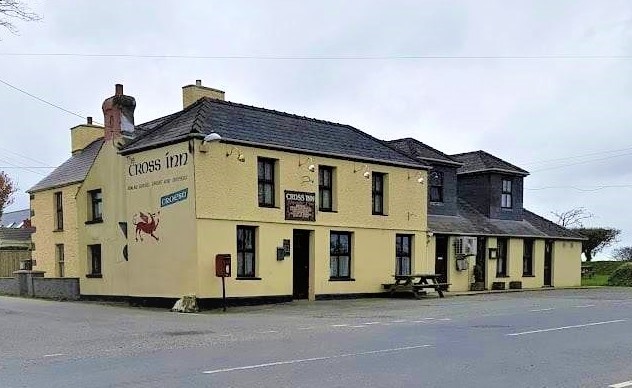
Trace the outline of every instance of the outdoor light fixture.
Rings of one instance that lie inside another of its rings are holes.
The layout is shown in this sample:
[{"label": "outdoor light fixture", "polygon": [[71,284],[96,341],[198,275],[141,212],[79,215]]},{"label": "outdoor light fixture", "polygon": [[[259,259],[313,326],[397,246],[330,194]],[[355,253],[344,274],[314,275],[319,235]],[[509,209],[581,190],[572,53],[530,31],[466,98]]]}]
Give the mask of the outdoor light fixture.
[{"label": "outdoor light fixture", "polygon": [[353,172],[356,173],[362,170],[364,170],[364,171],[363,175],[365,179],[369,179],[371,177],[371,173],[370,172],[367,164],[364,164],[362,168],[357,168],[355,162],[354,164],[354,168]]},{"label": "outdoor light fixture", "polygon": [[237,148],[238,147],[232,146],[229,151],[226,152],[226,157],[229,157],[235,153],[238,161],[241,162],[245,162],[245,158],[244,154]]},{"label": "outdoor light fixture", "polygon": [[200,152],[206,153],[209,149],[209,143],[214,142],[221,140],[221,136],[218,134],[214,132],[212,132],[204,137],[202,143],[200,147]]},{"label": "outdoor light fixture", "polygon": [[311,162],[307,168],[310,172],[314,172],[316,168],[315,164],[313,164],[314,162],[312,157],[311,156],[307,156],[305,159],[305,161],[301,161],[301,157],[299,156],[298,166],[300,167],[308,163],[309,162]]},{"label": "outdoor light fixture", "polygon": [[[414,176],[418,179],[416,179],[419,184],[423,184],[424,183],[424,179],[422,173],[423,172],[417,172],[416,176]],[[412,177],[409,171],[408,176],[408,180],[411,180],[412,178]]]}]

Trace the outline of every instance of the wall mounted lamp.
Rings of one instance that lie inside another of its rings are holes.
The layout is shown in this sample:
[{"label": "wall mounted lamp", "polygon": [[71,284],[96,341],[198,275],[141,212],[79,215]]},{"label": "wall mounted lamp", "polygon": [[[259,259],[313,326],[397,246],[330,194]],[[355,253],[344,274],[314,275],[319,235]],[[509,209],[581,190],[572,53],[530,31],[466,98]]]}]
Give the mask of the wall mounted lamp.
[{"label": "wall mounted lamp", "polygon": [[367,164],[364,164],[362,168],[358,168],[356,164],[354,162],[354,168],[353,172],[356,173],[362,170],[364,170],[363,176],[365,179],[369,179],[371,177],[371,173],[370,172]]},{"label": "wall mounted lamp", "polygon": [[424,178],[422,172],[418,171],[415,176],[412,176],[410,172],[408,174],[408,180],[412,180],[410,179],[416,178],[416,179],[419,184],[423,184],[424,182]]},{"label": "wall mounted lamp", "polygon": [[298,167],[300,167],[310,162],[312,162],[308,165],[307,169],[311,172],[314,172],[316,168],[312,157],[311,156],[307,156],[304,161],[301,160],[301,156],[299,156]]},{"label": "wall mounted lamp", "polygon": [[245,158],[244,154],[237,148],[238,147],[232,146],[229,151],[226,152],[226,157],[230,157],[231,155],[235,154],[238,161],[241,162],[245,162]]},{"label": "wall mounted lamp", "polygon": [[200,152],[204,152],[204,153],[208,152],[209,148],[209,143],[214,142],[220,141],[222,139],[220,135],[214,132],[212,132],[204,137],[202,143],[200,147]]}]

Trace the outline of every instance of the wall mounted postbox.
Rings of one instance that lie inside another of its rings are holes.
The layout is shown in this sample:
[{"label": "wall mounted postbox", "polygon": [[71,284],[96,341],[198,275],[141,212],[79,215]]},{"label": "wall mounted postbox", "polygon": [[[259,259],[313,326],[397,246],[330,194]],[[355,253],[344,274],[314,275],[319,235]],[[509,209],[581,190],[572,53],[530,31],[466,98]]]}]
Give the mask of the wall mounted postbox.
[{"label": "wall mounted postbox", "polygon": [[217,254],[215,262],[216,276],[219,277],[231,277],[231,254]]}]

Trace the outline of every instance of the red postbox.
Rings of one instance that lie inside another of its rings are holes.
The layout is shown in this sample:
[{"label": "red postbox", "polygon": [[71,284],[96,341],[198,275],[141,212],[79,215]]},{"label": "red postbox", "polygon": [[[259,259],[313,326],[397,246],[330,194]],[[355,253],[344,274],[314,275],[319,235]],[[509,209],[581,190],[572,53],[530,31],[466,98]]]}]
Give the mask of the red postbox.
[{"label": "red postbox", "polygon": [[224,278],[225,277],[231,277],[231,254],[217,254],[216,257],[215,266],[216,272],[216,276]]}]

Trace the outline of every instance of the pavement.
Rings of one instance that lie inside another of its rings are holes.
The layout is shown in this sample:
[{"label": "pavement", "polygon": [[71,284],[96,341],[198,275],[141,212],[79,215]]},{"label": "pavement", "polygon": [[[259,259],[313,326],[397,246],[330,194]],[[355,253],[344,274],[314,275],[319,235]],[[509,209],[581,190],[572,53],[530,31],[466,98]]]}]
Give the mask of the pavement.
[{"label": "pavement", "polygon": [[197,314],[178,314],[159,309],[141,308],[82,302],[61,302],[5,297],[0,297],[0,387],[388,387],[632,387],[632,288],[601,288],[476,295],[458,297],[411,299],[366,299],[310,302],[304,301],[274,305],[232,308],[226,313],[214,311]]}]

